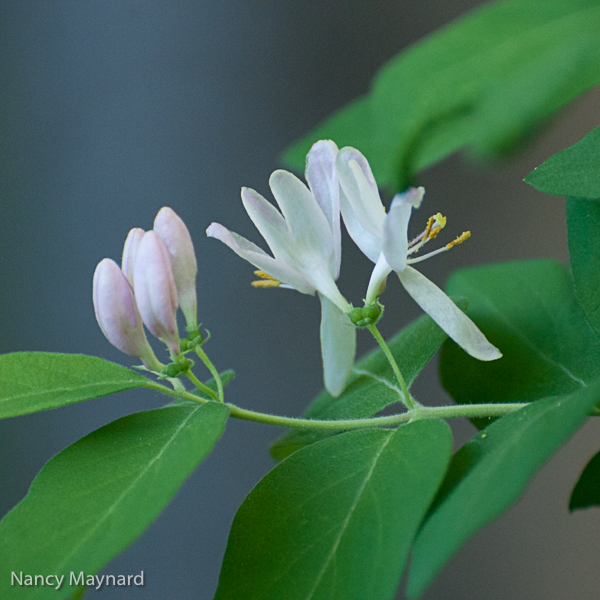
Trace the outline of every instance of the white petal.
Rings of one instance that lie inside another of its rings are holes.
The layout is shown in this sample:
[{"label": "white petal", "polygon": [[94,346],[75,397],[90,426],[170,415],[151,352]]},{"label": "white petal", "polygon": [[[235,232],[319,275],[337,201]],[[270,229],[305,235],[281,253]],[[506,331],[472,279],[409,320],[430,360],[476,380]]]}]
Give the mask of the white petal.
[{"label": "white petal", "polygon": [[382,251],[387,262],[393,270],[398,272],[403,271],[406,266],[408,247],[408,227],[412,209],[412,205],[404,200],[402,197],[395,197],[392,203],[383,225],[383,232]]},{"label": "white petal", "polygon": [[122,256],[121,266],[122,270],[130,284],[133,285],[133,267],[139,243],[145,232],[142,228],[132,228],[129,232],[124,245]]},{"label": "white petal", "polygon": [[242,188],[241,193],[242,202],[248,214],[260,233],[267,243],[273,254],[277,258],[281,260],[285,260],[290,252],[290,247],[292,243],[291,233],[285,220],[276,208],[261,195],[257,192],[249,188]]},{"label": "white petal", "polygon": [[441,289],[413,268],[408,265],[405,270],[397,274],[401,282],[407,291],[413,298],[450,337],[470,355],[482,361],[489,361],[497,359],[502,356],[501,352],[487,340],[483,334],[477,327],[452,301]]},{"label": "white petal", "polygon": [[367,160],[358,150],[347,146],[338,152],[336,164],[341,187],[349,201],[361,225],[374,236],[381,237],[385,214],[385,210],[381,201],[375,180]]},{"label": "white petal", "polygon": [[312,295],[315,293],[315,287],[305,278],[280,260],[275,259],[266,254],[263,250],[251,242],[242,237],[230,231],[218,223],[212,223],[206,231],[207,236],[215,238],[223,242],[239,256],[282,283],[289,285],[298,291]]},{"label": "white petal", "polygon": [[417,188],[411,187],[407,188],[404,192],[396,194],[393,199],[393,203],[395,201],[401,202],[400,201],[410,204],[414,208],[418,209],[422,202],[425,192],[425,188],[421,186]]},{"label": "white petal", "polygon": [[316,257],[329,266],[333,275],[334,250],[333,235],[326,218],[314,197],[304,183],[292,174],[283,170],[276,170],[271,176],[269,182],[272,191],[285,219],[295,246],[303,254],[296,259],[304,262],[305,266],[309,266]]},{"label": "white petal", "polygon": [[339,275],[341,256],[340,200],[340,188],[335,163],[338,148],[335,143],[330,140],[322,140],[315,143],[311,148],[306,158],[305,178],[314,197],[325,216],[333,235],[334,253],[333,275],[336,280]]},{"label": "white petal", "polygon": [[344,314],[331,302],[319,293],[322,310],[322,315],[320,331],[325,387],[331,395],[338,396],[343,390],[353,368],[356,350],[356,329],[352,326],[348,317]]},{"label": "white petal", "polygon": [[362,226],[348,199],[342,191],[340,198],[341,213],[347,230],[350,236],[360,249],[372,262],[376,263],[381,253],[381,238],[374,235]]}]

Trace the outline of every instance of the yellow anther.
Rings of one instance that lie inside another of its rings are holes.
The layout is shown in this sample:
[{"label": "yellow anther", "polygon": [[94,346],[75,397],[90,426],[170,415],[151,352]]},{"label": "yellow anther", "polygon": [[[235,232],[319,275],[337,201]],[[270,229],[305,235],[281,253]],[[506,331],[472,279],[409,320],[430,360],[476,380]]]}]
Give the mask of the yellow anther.
[{"label": "yellow anther", "polygon": [[447,219],[440,213],[438,213],[429,219],[428,227],[430,222],[431,224],[430,230],[427,235],[428,239],[432,239],[436,238],[439,233],[446,225]]},{"label": "yellow anther", "polygon": [[251,286],[259,288],[268,288],[279,287],[282,283],[270,275],[261,270],[255,270],[254,274],[261,278],[261,280],[251,282]]},{"label": "yellow anther", "polygon": [[278,287],[282,284],[280,282],[274,279],[264,279],[260,280],[252,281],[251,284],[253,287],[262,288],[269,288]]},{"label": "yellow anther", "polygon": [[469,231],[465,231],[467,232],[464,232],[454,240],[448,244],[447,243],[446,248],[451,248],[464,242],[471,236],[471,232]]}]

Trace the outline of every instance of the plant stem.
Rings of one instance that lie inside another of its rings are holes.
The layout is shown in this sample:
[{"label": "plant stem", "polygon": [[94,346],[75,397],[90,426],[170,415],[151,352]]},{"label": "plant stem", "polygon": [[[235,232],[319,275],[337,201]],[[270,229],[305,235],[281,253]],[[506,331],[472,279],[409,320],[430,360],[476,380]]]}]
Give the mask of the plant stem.
[{"label": "plant stem", "polygon": [[239,419],[292,428],[321,430],[349,430],[373,427],[382,427],[398,425],[417,419],[476,417],[497,417],[514,412],[528,405],[528,403],[479,404],[432,407],[421,406],[409,410],[405,413],[387,416],[359,419],[337,420],[318,420],[286,417],[262,413],[244,409],[231,404],[227,403],[231,416]]},{"label": "plant stem", "polygon": [[402,400],[405,405],[410,410],[415,408],[415,404],[411,397],[406,383],[393,356],[389,347],[374,324],[370,324],[368,329],[379,344],[388,360],[401,387],[404,398]]},{"label": "plant stem", "polygon": [[209,395],[217,401],[223,402],[223,399],[216,394],[213,390],[200,381],[198,379],[189,368],[185,374],[188,378],[196,387]]},{"label": "plant stem", "polygon": [[220,376],[217,370],[206,354],[198,344],[195,348],[196,353],[211,373],[217,385],[218,395],[218,399],[220,402],[224,402],[224,395],[223,384]]}]

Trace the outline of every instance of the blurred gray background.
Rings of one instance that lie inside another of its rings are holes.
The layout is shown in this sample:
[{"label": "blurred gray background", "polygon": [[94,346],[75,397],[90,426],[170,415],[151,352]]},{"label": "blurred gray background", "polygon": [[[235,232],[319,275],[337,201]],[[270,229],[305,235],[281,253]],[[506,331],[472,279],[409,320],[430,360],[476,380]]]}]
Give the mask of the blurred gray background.
[{"label": "blurred gray background", "polygon": [[[465,0],[286,2],[279,0],[200,1],[84,0],[42,2],[0,0],[0,352],[31,350],[88,353],[127,364],[132,362],[105,341],[93,317],[91,277],[98,261],[107,256],[118,260],[127,231],[134,226],[149,229],[160,206],[169,205],[188,223],[198,253],[200,319],[213,333],[207,351],[219,368],[233,367],[238,375],[227,391],[231,402],[264,411],[297,416],[321,387],[317,299],[289,291],[251,289],[252,268],[217,241],[204,238],[207,225],[215,220],[262,244],[240,202],[239,191],[243,184],[268,195],[267,180],[283,148],[333,111],[366,91],[375,70],[394,54],[480,2]],[[600,425],[591,422],[536,478],[523,500],[501,519],[478,534],[460,552],[426,595],[426,599],[597,599],[599,586],[600,518],[595,509],[569,516],[566,508],[570,490],[581,469],[600,444]],[[456,267],[535,256],[567,260],[563,199],[539,194],[520,180],[555,151],[575,142],[600,122],[597,89],[567,108],[551,127],[514,162],[483,167],[468,165],[456,156],[422,174],[429,214],[439,211],[448,216],[450,236],[471,228],[470,242],[423,265],[423,271],[440,285]],[[103,589],[101,598],[212,599],[231,521],[242,499],[273,464],[266,450],[281,433],[273,428],[232,420],[222,441],[143,537],[106,567],[105,573],[147,573],[145,589]],[[33,477],[51,456],[88,432],[124,414],[160,406],[165,400],[148,392],[131,392],[52,411],[0,422],[0,513],[4,514],[24,496]],[[371,265],[346,239],[341,288],[356,304],[363,296]],[[382,328],[388,336],[420,314],[411,299],[392,281],[384,300],[388,308]],[[448,403],[432,363],[412,389],[423,403]],[[453,423],[458,444],[474,432],[468,423]],[[371,347],[370,339],[359,337],[361,352]]]}]

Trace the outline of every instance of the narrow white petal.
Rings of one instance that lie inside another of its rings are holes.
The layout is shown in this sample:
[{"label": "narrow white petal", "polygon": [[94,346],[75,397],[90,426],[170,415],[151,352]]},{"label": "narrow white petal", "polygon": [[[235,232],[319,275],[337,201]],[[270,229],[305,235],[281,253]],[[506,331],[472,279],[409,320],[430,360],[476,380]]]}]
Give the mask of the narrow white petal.
[{"label": "narrow white petal", "polygon": [[383,233],[382,250],[385,256],[387,262],[393,270],[398,272],[403,271],[407,263],[408,241],[408,227],[412,209],[412,205],[404,200],[402,197],[396,197],[392,203],[383,225]]},{"label": "narrow white petal", "polygon": [[274,196],[281,210],[291,234],[295,247],[301,252],[297,260],[304,260],[307,266],[313,262],[313,257],[317,257],[323,262],[331,267],[334,261],[334,250],[333,233],[323,212],[314,197],[304,183],[292,174],[283,170],[276,170],[270,177],[269,183]]},{"label": "narrow white petal", "polygon": [[441,289],[413,268],[408,265],[405,270],[398,273],[401,283],[413,298],[450,337],[470,355],[482,361],[491,361],[499,358],[503,355],[496,347],[491,344],[477,327],[452,301]]},{"label": "narrow white petal", "polygon": [[374,235],[362,226],[348,199],[342,191],[340,198],[341,213],[347,230],[352,239],[360,249],[372,262],[376,263],[381,253],[381,238]]},{"label": "narrow white petal", "polygon": [[339,310],[337,306],[319,293],[322,310],[322,315],[320,331],[325,386],[330,395],[337,396],[343,391],[354,365],[356,349],[356,329],[352,326],[348,317]]},{"label": "narrow white petal", "polygon": [[400,201],[410,204],[414,208],[418,209],[422,202],[423,198],[425,194],[425,188],[421,186],[417,188],[411,187],[407,188],[404,192],[396,194],[393,199],[393,203],[395,201],[401,202]]},{"label": "narrow white petal", "polygon": [[366,230],[376,237],[381,237],[383,224],[385,217],[385,210],[381,201],[375,180],[367,160],[357,149],[346,147],[339,151],[336,160],[336,165],[341,187],[356,214],[357,219]]},{"label": "narrow white petal", "polygon": [[314,197],[325,216],[333,235],[334,253],[333,275],[336,280],[339,275],[341,256],[340,200],[340,188],[335,163],[338,148],[332,140],[320,140],[313,145],[306,158],[305,178]]},{"label": "narrow white petal", "polygon": [[313,295],[315,292],[315,287],[305,278],[293,269],[281,261],[271,257],[260,248],[251,242],[240,236],[230,231],[223,226],[217,223],[212,223],[206,231],[207,236],[217,239],[223,242],[239,256],[282,283],[286,284],[303,293]]}]

